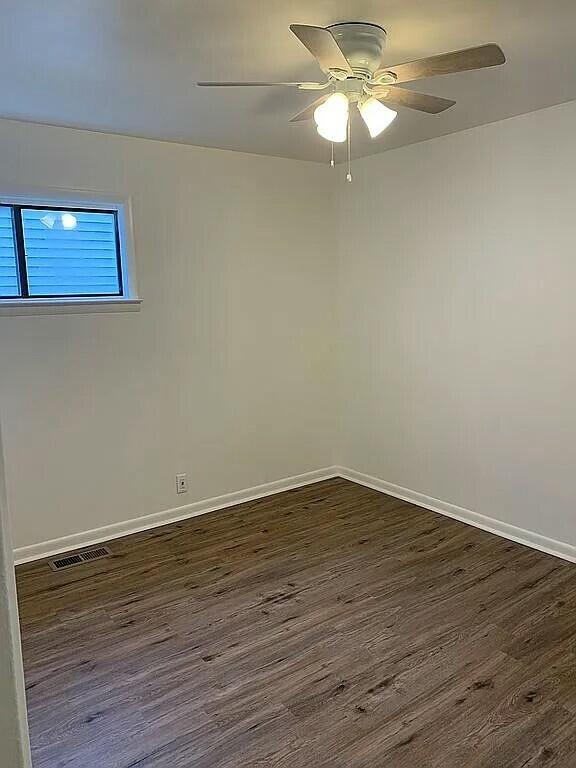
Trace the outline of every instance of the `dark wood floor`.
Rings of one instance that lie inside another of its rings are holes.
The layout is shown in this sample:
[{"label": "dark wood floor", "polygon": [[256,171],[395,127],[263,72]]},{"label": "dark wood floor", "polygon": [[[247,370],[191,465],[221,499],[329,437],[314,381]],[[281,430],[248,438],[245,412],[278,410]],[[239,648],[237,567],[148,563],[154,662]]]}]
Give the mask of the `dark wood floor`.
[{"label": "dark wood floor", "polygon": [[576,567],[340,479],[332,480],[113,542],[114,557],[55,574],[43,561],[17,569],[34,768],[265,768],[332,768],[526,768],[576,765]]}]

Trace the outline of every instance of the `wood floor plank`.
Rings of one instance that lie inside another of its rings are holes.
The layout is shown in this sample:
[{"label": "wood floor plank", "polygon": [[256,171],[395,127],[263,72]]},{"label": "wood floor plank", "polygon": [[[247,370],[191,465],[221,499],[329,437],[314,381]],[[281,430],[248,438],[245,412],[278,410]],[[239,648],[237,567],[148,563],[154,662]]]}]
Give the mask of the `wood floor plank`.
[{"label": "wood floor plank", "polygon": [[74,766],[124,768],[310,768],[409,768],[500,768],[573,767],[576,740],[576,566],[561,561],[341,479],[335,479],[110,542],[114,556],[60,572],[51,571],[44,560],[16,568],[34,768]]}]

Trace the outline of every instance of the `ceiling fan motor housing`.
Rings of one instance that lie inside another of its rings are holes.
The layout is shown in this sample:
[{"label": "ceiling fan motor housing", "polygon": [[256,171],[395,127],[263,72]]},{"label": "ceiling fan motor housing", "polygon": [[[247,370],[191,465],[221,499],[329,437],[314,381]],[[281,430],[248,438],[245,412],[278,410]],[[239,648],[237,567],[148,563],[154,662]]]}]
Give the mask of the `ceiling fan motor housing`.
[{"label": "ceiling fan motor housing", "polygon": [[386,31],[381,27],[375,24],[360,22],[348,22],[331,25],[328,28],[338,44],[356,75],[369,80],[380,67],[386,41]]}]

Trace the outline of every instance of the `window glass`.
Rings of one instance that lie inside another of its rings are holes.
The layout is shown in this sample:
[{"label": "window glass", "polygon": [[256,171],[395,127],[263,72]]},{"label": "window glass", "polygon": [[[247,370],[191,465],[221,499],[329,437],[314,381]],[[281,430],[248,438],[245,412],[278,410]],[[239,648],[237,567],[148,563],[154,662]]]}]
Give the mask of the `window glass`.
[{"label": "window glass", "polygon": [[29,294],[30,298],[64,296],[110,296],[122,294],[122,286],[116,213],[65,209],[59,210],[21,207],[25,259]]},{"label": "window glass", "polygon": [[8,206],[0,206],[0,297],[9,298],[18,297],[20,292],[19,288],[18,271],[15,245],[14,240],[12,218],[12,209]]}]

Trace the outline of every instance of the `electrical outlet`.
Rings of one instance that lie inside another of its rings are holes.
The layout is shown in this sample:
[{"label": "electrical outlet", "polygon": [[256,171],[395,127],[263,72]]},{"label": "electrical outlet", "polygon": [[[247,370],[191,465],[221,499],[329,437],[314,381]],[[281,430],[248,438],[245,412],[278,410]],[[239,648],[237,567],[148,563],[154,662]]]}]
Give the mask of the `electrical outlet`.
[{"label": "electrical outlet", "polygon": [[187,477],[186,473],[176,474],[176,490],[179,494],[188,492],[188,484]]}]

